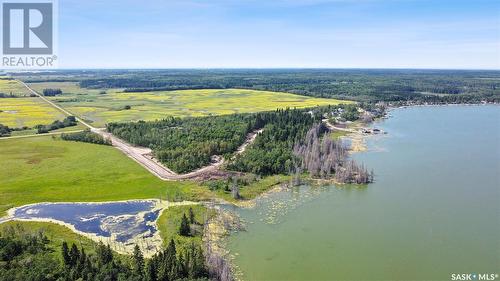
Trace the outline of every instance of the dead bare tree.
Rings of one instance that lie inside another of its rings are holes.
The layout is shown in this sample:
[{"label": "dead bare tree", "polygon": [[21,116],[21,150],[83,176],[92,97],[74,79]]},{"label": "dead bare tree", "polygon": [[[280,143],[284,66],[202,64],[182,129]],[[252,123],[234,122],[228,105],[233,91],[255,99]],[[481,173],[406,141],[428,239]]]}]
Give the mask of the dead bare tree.
[{"label": "dead bare tree", "polygon": [[326,128],[322,123],[312,127],[308,132],[303,142],[295,144],[294,149],[294,154],[301,159],[301,167],[307,170],[312,177],[327,178],[331,178],[333,173],[336,180],[343,183],[355,183],[359,184],[373,182],[373,171],[371,175],[363,165],[359,165],[353,160],[348,160],[348,150],[342,142],[326,137],[321,137]]},{"label": "dead bare tree", "polygon": [[236,177],[233,177],[232,181],[231,190],[232,197],[235,199],[239,199],[240,198],[238,182]]}]

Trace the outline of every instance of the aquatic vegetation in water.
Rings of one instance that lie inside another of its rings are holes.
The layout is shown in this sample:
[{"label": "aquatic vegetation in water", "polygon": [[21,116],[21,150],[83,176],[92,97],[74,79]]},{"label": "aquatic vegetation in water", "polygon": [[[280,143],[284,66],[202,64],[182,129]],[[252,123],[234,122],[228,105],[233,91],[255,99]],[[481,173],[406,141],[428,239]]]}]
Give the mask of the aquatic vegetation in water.
[{"label": "aquatic vegetation in water", "polygon": [[318,197],[326,187],[317,187],[301,186],[299,187],[293,188],[286,192],[278,193],[263,197],[258,200],[256,208],[258,216],[262,222],[269,224],[279,224],[287,214],[306,203],[311,201]]}]

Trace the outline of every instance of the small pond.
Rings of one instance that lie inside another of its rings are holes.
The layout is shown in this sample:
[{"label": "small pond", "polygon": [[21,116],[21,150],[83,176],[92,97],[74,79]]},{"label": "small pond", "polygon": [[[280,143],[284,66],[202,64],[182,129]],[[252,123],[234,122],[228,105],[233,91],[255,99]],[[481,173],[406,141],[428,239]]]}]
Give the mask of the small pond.
[{"label": "small pond", "polygon": [[118,242],[125,243],[136,237],[145,238],[152,237],[157,230],[155,223],[162,209],[155,200],[145,200],[141,201],[135,201],[100,203],[41,203],[28,205],[17,208],[10,212],[11,219],[22,220],[52,220],[68,224],[74,227],[77,231],[102,237],[112,237]]}]

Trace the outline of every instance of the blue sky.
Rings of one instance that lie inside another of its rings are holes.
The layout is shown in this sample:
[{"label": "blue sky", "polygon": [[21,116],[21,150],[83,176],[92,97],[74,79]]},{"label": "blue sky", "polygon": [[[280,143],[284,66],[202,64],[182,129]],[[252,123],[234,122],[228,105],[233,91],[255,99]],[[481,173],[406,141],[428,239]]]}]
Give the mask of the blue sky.
[{"label": "blue sky", "polygon": [[66,68],[229,68],[306,67],[357,68],[461,68],[500,69],[500,1],[486,0],[269,0],[166,0],[162,1],[156,0],[59,0],[59,66]]}]

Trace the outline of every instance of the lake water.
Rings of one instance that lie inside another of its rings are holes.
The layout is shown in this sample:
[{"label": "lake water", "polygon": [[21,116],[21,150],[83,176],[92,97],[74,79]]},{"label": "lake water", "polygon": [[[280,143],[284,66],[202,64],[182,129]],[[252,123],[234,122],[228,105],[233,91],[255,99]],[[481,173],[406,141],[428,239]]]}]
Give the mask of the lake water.
[{"label": "lake water", "polygon": [[156,201],[142,201],[113,202],[105,203],[43,203],[28,205],[16,209],[11,216],[15,219],[29,220],[38,219],[50,219],[59,221],[74,226],[76,230],[90,234],[94,234],[101,237],[110,237],[114,234],[117,242],[127,242],[137,236],[145,238],[151,237],[157,230],[154,223],[159,216],[160,210],[156,208]]},{"label": "lake water", "polygon": [[389,119],[377,123],[388,135],[371,137],[368,141],[369,150],[353,156],[375,170],[376,182],[365,188],[341,187],[334,186],[317,188],[303,187],[271,195],[259,201],[255,209],[236,210],[247,223],[247,231],[237,233],[229,238],[228,245],[245,280],[450,280],[453,273],[500,273],[500,106],[451,106],[446,107],[416,107],[393,110]]}]

